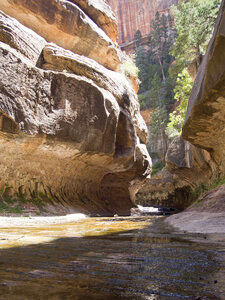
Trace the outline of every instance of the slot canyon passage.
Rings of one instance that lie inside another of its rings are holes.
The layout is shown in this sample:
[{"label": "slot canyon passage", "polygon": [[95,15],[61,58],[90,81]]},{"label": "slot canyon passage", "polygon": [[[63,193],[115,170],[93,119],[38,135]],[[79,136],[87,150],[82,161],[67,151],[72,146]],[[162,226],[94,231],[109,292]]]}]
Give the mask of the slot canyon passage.
[{"label": "slot canyon passage", "polygon": [[[225,299],[225,109],[225,0],[155,1],[129,0],[0,0],[0,299],[97,299],[203,299]],[[164,124],[173,118],[183,117],[178,134],[171,138]],[[189,40],[187,32],[194,38],[199,34],[197,51]],[[179,42],[182,34],[186,41]],[[185,27],[186,19],[189,26],[185,32]]]}]

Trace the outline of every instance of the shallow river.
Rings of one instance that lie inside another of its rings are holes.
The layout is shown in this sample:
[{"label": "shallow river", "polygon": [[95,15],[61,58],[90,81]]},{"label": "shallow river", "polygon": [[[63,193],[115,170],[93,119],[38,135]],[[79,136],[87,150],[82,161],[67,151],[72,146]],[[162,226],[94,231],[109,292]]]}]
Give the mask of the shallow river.
[{"label": "shallow river", "polygon": [[222,236],[191,234],[176,231],[164,224],[162,216],[129,218],[88,218],[77,222],[73,221],[63,224],[37,224],[15,227],[0,228],[0,299],[80,299],[84,300],[95,299],[196,299],[225,299],[225,244]]}]

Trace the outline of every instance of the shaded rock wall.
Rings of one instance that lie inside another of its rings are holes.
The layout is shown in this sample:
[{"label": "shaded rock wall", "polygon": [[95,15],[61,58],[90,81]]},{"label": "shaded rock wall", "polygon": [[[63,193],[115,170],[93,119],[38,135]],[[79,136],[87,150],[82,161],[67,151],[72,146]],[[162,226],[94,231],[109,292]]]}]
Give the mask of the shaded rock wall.
[{"label": "shaded rock wall", "polygon": [[117,40],[120,45],[126,44],[133,41],[134,35],[138,29],[141,31],[143,37],[148,35],[150,31],[151,26],[151,22],[154,18],[157,11],[163,12],[167,13],[169,9],[173,4],[177,6],[178,0],[163,0],[159,1],[153,0],[108,0],[109,5],[111,6],[117,18],[118,22],[118,38]]},{"label": "shaded rock wall", "polygon": [[208,152],[199,148],[194,146],[180,137],[176,137],[170,145],[166,155],[166,170],[161,171],[150,180],[145,185],[137,194],[137,200],[139,204],[160,206],[165,207],[175,207],[179,209],[183,209],[189,206],[199,195],[204,190],[200,190],[199,187],[203,188],[213,182],[217,167],[215,163]]},{"label": "shaded rock wall", "polygon": [[[160,174],[156,181],[150,181],[145,187],[141,189],[137,195],[137,199],[144,199],[152,202],[155,198],[155,205],[163,202],[165,207],[168,203],[178,205],[177,188],[183,193],[183,201],[180,202],[180,206],[184,208],[191,204],[202,192],[225,176],[225,112],[224,108],[225,102],[225,21],[225,1],[223,0],[221,4],[220,11],[216,22],[213,36],[209,44],[208,49],[197,73],[193,89],[189,100],[186,118],[181,137],[175,139],[168,149],[166,160],[167,168],[171,175]],[[176,197],[170,203],[171,194]]]},{"label": "shaded rock wall", "polygon": [[[21,20],[27,12],[24,21],[28,27],[36,30],[42,37],[3,12],[0,13],[0,166],[1,173],[0,182],[2,196],[29,198],[40,198],[48,204],[69,206],[76,211],[98,215],[129,214],[130,209],[134,204],[134,195],[149,175],[151,164],[145,145],[147,130],[140,113],[137,96],[123,75],[106,69],[102,50],[111,53],[113,43],[105,33],[81,10],[77,16],[78,7],[68,1],[51,1],[47,3],[40,1],[4,1],[0,2],[0,8]],[[96,52],[95,58],[86,50],[93,37],[98,39],[97,30],[101,39],[95,40]],[[76,42],[79,34],[78,45],[74,41],[75,48],[68,50],[67,43],[73,38]],[[66,20],[74,23],[74,27],[64,19],[70,15],[75,18]],[[60,32],[59,40],[53,31]],[[59,45],[51,44],[52,40]],[[61,48],[63,42],[66,49]],[[74,28],[79,28],[78,34]],[[40,20],[43,27],[38,25]]]},{"label": "shaded rock wall", "polygon": [[207,150],[217,165],[219,176],[222,177],[225,175],[225,113],[224,107],[225,103],[225,36],[225,28],[225,3],[223,0],[222,2],[219,14],[215,27],[214,33],[205,56],[199,69],[189,101],[186,118],[182,133],[182,137],[197,147]]}]

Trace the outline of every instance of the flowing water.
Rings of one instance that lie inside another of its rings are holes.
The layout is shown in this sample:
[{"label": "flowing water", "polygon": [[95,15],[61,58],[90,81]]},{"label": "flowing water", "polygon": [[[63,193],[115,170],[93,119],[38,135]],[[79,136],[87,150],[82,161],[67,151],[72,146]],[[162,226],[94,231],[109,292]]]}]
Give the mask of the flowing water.
[{"label": "flowing water", "polygon": [[78,221],[72,221],[62,224],[29,223],[25,225],[9,226],[0,228],[0,299],[80,299],[84,300],[95,299],[186,299],[225,299],[225,245],[223,236],[192,234],[176,231],[165,224],[162,217],[136,217],[117,218],[88,218]]}]

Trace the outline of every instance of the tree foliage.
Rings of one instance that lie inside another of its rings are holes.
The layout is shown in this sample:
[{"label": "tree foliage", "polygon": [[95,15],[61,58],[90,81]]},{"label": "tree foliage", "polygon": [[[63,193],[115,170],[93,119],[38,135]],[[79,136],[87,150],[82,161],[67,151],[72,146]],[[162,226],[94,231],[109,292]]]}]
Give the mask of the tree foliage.
[{"label": "tree foliage", "polygon": [[[153,80],[156,75],[160,78],[161,86],[167,86],[166,82],[169,77],[168,70],[173,58],[170,53],[170,48],[173,43],[174,39],[174,32],[172,29],[172,20],[170,16],[163,15],[161,17],[157,11],[154,19],[151,24],[151,31],[148,36],[148,40],[147,47],[139,46],[136,50],[136,64],[140,71],[139,78],[141,82],[140,87],[140,93],[145,93],[151,90],[152,86],[154,89],[154,82]],[[139,45],[138,40],[140,38],[141,34],[137,31],[134,38],[136,45]],[[149,101],[149,105],[150,103],[153,101]]]},{"label": "tree foliage", "polygon": [[134,40],[136,49],[140,46],[141,43],[142,35],[140,30],[137,30],[134,36]]},{"label": "tree foliage", "polygon": [[177,33],[176,41],[171,49],[171,53],[175,58],[176,63],[170,67],[170,75],[176,77],[176,86],[174,90],[174,99],[180,103],[176,110],[170,114],[166,132],[169,138],[172,138],[181,134],[182,128],[186,114],[188,100],[193,86],[193,83],[187,71],[188,66],[195,58],[198,66],[200,63],[200,57],[205,54],[206,49],[212,34],[216,18],[219,10],[220,0],[191,0],[189,1],[181,1],[177,7],[173,7],[172,10],[174,15],[175,25]]},{"label": "tree foliage", "polygon": [[155,145],[155,143],[159,134],[163,134],[165,131],[168,120],[168,114],[166,109],[165,106],[161,106],[163,107],[158,107],[155,109],[153,111],[151,115],[150,122],[151,129],[150,132],[150,138],[153,144]]},{"label": "tree foliage", "polygon": [[175,57],[176,62],[175,66],[171,70],[172,76],[177,76],[194,58],[198,58],[200,55],[204,55],[209,41],[212,35],[213,30],[216,18],[218,13],[219,7],[221,0],[192,0],[188,1],[180,1],[178,6],[173,6],[172,8],[177,36],[175,43],[171,50],[171,54]]},{"label": "tree foliage", "polygon": [[176,83],[176,88],[175,86],[174,92],[175,94],[174,99],[180,103],[176,110],[169,115],[169,122],[167,125],[166,131],[168,138],[172,138],[181,134],[182,128],[186,114],[187,105],[190,94],[193,86],[193,82],[186,68],[178,75],[178,77]]},{"label": "tree foliage", "polygon": [[[179,134],[180,136],[186,113],[187,103],[192,89],[193,83],[191,78],[188,73],[187,68],[190,63],[195,59],[198,66],[200,63],[200,57],[205,54],[207,46],[212,34],[219,7],[221,0],[181,0],[176,7],[172,7],[174,23],[170,15],[161,15],[157,12],[154,19],[151,24],[151,30],[148,36],[148,42],[146,47],[140,46],[141,33],[137,32],[135,36],[136,46],[136,64],[140,70],[139,75],[141,83],[139,93],[140,104],[142,109],[148,108],[152,108],[152,114],[150,122],[150,140],[154,144],[159,135],[166,132],[169,139]],[[178,105],[174,112],[170,113],[171,105],[178,100]]]},{"label": "tree foliage", "polygon": [[[151,31],[148,36],[148,40],[147,47],[139,46],[136,51],[136,64],[140,70],[139,77],[141,82],[139,100],[140,98],[140,104],[142,109],[150,108],[153,110],[150,122],[151,127],[150,134],[150,140],[154,146],[159,135],[165,135],[165,130],[168,119],[168,111],[167,107],[174,101],[173,88],[174,90],[175,81],[169,77],[169,68],[173,60],[173,58],[169,51],[174,41],[175,32],[172,28],[172,21],[171,17],[164,14],[161,15],[157,12],[154,19],[151,24]],[[135,38],[137,40],[140,34],[136,33]]]}]

